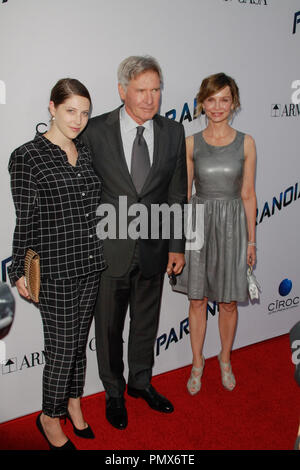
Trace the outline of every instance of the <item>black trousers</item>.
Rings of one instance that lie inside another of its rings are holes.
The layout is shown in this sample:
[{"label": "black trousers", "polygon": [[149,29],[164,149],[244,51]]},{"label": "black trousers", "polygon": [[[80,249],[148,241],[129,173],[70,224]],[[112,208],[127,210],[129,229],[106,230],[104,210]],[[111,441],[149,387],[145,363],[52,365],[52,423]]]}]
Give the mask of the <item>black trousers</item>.
[{"label": "black trousers", "polygon": [[43,404],[42,409],[45,414],[51,417],[57,417],[65,415],[69,398],[77,398],[83,395],[86,367],[86,345],[99,285],[100,274],[96,272],[80,278],[58,280],[54,279],[45,279],[41,284],[39,306],[43,323],[44,335],[45,363],[43,375]]},{"label": "black trousers", "polygon": [[126,385],[126,381],[123,375],[124,371],[123,352],[123,332],[127,309],[130,307],[130,320],[128,346],[128,362],[129,372],[128,383],[131,387],[142,389],[148,386],[151,380],[154,361],[154,345],[157,333],[164,273],[160,273],[150,278],[144,278],[139,267],[138,250],[138,244],[128,273],[122,277],[117,278],[105,276],[105,271],[102,275],[95,311],[95,322],[96,344],[99,374],[108,395],[112,397],[123,396]]}]

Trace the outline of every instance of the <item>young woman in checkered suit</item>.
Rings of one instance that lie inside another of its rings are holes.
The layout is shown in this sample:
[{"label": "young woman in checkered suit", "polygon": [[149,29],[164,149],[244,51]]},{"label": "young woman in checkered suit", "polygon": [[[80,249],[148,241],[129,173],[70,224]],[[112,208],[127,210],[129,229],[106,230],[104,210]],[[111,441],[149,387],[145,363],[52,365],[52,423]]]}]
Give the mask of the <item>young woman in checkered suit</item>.
[{"label": "young woman in checkered suit", "polygon": [[43,376],[43,403],[42,412],[37,419],[37,426],[50,445],[51,450],[75,449],[60,425],[60,418],[65,415],[71,420],[75,433],[81,437],[90,438],[94,437],[92,430],[85,421],[80,406],[80,398],[83,393],[86,365],[86,342],[99,284],[100,272],[105,267],[102,244],[96,233],[96,211],[100,201],[101,183],[92,168],[89,150],[76,138],[88,123],[91,102],[89,91],[76,79],[61,79],[52,90],[50,98],[51,127],[44,135],[37,134],[35,139],[21,146],[12,153],[9,164],[12,193],[16,211],[16,225],[13,242],[13,260],[9,270],[11,283],[16,286],[21,296],[30,299],[24,276],[24,260],[26,252],[30,248],[39,253],[41,261],[41,282],[39,305],[43,324],[46,361]]}]

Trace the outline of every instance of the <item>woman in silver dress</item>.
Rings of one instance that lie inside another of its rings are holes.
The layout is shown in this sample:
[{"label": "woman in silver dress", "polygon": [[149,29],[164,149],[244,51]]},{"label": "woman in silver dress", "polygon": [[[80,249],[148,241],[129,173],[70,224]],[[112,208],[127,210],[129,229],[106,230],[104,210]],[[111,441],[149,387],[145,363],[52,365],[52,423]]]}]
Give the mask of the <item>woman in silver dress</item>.
[{"label": "woman in silver dress", "polygon": [[[237,302],[247,300],[247,284],[246,277],[247,265],[254,266],[256,259],[255,228],[256,214],[255,174],[256,160],[255,142],[252,137],[234,129],[230,124],[233,114],[240,108],[239,91],[234,80],[223,73],[219,73],[210,76],[203,80],[197,98],[198,114],[205,113],[208,125],[204,130],[187,138],[188,198],[192,204],[204,204],[204,243],[202,249],[187,251],[187,292],[190,302],[189,315],[191,344],[193,356],[193,365],[187,387],[191,395],[198,393],[201,387],[201,379],[205,361],[202,353],[205,336],[207,319],[207,300],[219,302],[219,327],[221,343],[221,351],[218,357],[220,363],[222,383],[226,389],[232,391],[236,384],[230,361],[230,356],[237,323]],[[194,181],[196,192],[192,197],[192,187]]]}]

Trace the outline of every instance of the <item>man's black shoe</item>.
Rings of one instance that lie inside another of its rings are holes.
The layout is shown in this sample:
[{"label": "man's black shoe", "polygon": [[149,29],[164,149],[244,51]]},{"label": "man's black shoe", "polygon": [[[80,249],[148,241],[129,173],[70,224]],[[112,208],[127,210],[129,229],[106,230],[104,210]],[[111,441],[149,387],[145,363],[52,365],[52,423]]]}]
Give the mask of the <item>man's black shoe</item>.
[{"label": "man's black shoe", "polygon": [[122,430],[126,428],[128,423],[127,411],[125,405],[125,401],[123,397],[109,397],[106,401],[106,417],[110,424],[116,428]]},{"label": "man's black shoe", "polygon": [[170,413],[174,411],[174,408],[170,401],[156,391],[152,385],[150,385],[145,389],[136,389],[129,386],[127,390],[128,394],[129,395],[135,398],[143,398],[148,404],[151,408],[157,411],[166,413]]}]

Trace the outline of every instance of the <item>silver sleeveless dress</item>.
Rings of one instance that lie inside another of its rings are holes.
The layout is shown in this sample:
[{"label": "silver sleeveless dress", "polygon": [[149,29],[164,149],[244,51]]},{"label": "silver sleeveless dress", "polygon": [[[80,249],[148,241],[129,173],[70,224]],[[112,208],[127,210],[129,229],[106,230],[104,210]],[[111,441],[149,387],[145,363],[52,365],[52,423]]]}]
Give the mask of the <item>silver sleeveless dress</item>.
[{"label": "silver sleeveless dress", "polygon": [[247,224],[241,194],[244,160],[244,133],[237,131],[233,142],[224,146],[212,146],[205,141],[201,131],[194,135],[194,179],[196,192],[190,200],[190,204],[204,204],[204,243],[201,249],[186,250],[186,265],[181,275],[177,277],[177,283],[174,289],[187,294],[189,299],[202,299],[206,297],[211,301],[221,302],[244,301],[248,299],[246,274],[247,268]]}]

